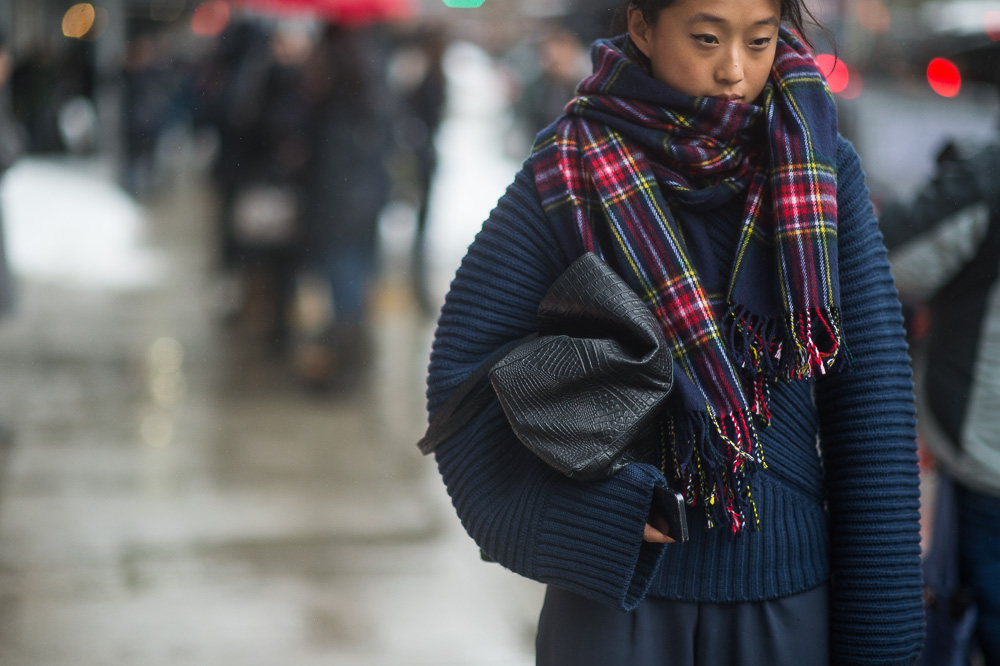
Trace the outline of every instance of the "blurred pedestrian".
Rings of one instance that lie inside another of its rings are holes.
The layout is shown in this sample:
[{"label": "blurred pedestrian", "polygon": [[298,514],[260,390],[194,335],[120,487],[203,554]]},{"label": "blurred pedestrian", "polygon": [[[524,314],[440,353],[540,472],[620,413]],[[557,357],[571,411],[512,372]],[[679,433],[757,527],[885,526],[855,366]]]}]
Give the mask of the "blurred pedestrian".
[{"label": "blurred pedestrian", "polygon": [[[802,40],[809,11],[799,0],[631,0],[622,34],[592,46],[593,69],[562,116],[537,136],[532,154],[481,230],[456,274],[442,311],[431,354],[427,394],[432,417],[461,382],[500,348],[538,330],[536,310],[552,282],[585,251],[595,252],[641,296],[660,323],[672,349],[675,384],[658,421],[632,444],[656,453],[602,480],[583,482],[558,474],[518,441],[500,405],[493,402],[435,450],[438,466],[462,523],[486,555],[517,573],[548,584],[537,635],[537,663],[542,666],[913,664],[922,643],[918,476],[912,386],[900,310],[858,156],[837,131],[836,107],[824,80]],[[656,486],[667,486],[683,495],[691,540],[678,544],[651,509]],[[615,406],[602,404],[567,417],[584,420]],[[535,388],[544,394],[547,378],[538,376]],[[560,394],[544,396],[558,406]]]},{"label": "blurred pedestrian", "polygon": [[201,121],[216,127],[221,141],[214,171],[220,191],[219,242],[221,265],[229,283],[229,313],[242,323],[262,327],[269,350],[278,355],[285,353],[291,340],[291,311],[303,231],[303,182],[310,153],[307,125],[309,108],[302,94],[303,65],[312,48],[312,37],[304,27],[294,23],[276,26],[268,31],[252,23],[234,26],[228,40],[204,71],[199,88],[207,94],[198,113]]},{"label": "blurred pedestrian", "polygon": [[518,100],[518,111],[532,136],[550,123],[573,97],[578,82],[589,73],[589,62],[586,49],[575,34],[565,29],[554,29],[545,34],[535,49],[540,69],[535,77],[525,83]]},{"label": "blurred pedestrian", "polygon": [[395,84],[399,101],[399,111],[394,133],[397,146],[411,156],[417,208],[413,246],[411,272],[414,293],[421,311],[428,314],[435,313],[436,307],[432,302],[427,283],[425,250],[431,192],[437,168],[436,136],[441,124],[447,97],[447,84],[443,64],[448,41],[443,28],[428,26],[419,31],[395,56],[397,74]]},{"label": "blurred pedestrian", "polygon": [[[991,144],[970,149],[952,143],[941,152],[934,175],[911,201],[889,203],[879,215],[897,286],[903,296],[925,305],[930,325],[917,360],[919,422],[923,440],[935,458],[943,489],[954,486],[954,513],[928,516],[943,529],[935,528],[930,554],[956,546],[958,575],[952,590],[937,590],[932,602],[945,608],[944,621],[959,630],[970,601],[975,605],[975,638],[988,666],[1000,666],[1000,303],[995,296],[1000,285],[1000,137]],[[928,666],[944,663],[937,647],[928,642]],[[956,654],[957,662],[965,663],[969,655]],[[961,636],[943,636],[951,644]]]},{"label": "blurred pedestrian", "polygon": [[155,36],[150,34],[138,34],[130,39],[126,48],[122,71],[125,136],[125,187],[133,196],[142,199],[151,194],[156,183],[156,150],[159,139],[165,127],[173,93],[169,84],[167,62],[163,58]]},{"label": "blurred pedestrian", "polygon": [[28,139],[27,149],[34,153],[60,152],[64,149],[58,128],[58,112],[61,101],[61,82],[57,56],[51,49],[38,45],[20,53],[11,75],[12,109],[15,118],[25,129]]},{"label": "blurred pedestrian", "polygon": [[256,117],[263,71],[268,58],[269,36],[262,26],[250,21],[233,21],[220,36],[215,49],[202,65],[196,78],[194,116],[195,126],[211,128],[217,134],[218,144],[212,168],[213,181],[218,193],[217,233],[215,247],[218,269],[220,274],[219,295],[220,306],[226,318],[236,318],[246,299],[241,273],[243,252],[234,228],[234,205],[238,184],[247,181],[255,144],[252,135]]},{"label": "blurred pedestrian", "polygon": [[370,291],[376,271],[377,219],[389,196],[390,183],[385,156],[390,145],[390,102],[386,79],[386,54],[373,27],[348,27],[334,24],[327,26],[305,68],[303,82],[309,113],[307,129],[310,154],[305,182],[303,261],[306,270],[316,275],[330,288],[332,317],[328,327],[319,336],[302,344],[297,367],[303,379],[314,387],[348,389],[358,385],[368,365],[370,348],[367,328]]}]

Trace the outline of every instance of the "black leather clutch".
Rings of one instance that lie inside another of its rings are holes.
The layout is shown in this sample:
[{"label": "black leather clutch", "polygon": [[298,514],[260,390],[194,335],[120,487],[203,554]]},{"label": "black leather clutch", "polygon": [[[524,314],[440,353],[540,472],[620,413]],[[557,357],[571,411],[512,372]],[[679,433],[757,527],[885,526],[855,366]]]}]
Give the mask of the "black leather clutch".
[{"label": "black leather clutch", "polygon": [[[653,422],[673,387],[672,360],[667,340],[657,319],[630,287],[594,253],[587,253],[574,262],[556,281],[542,299],[538,312],[539,332],[500,350],[459,387],[434,418],[419,446],[426,453],[453,434],[496,393],[513,430],[522,443],[553,468],[570,477],[586,480],[611,475],[634,460],[650,460],[649,438],[639,437]],[[492,392],[487,389],[483,376],[488,376]]]}]

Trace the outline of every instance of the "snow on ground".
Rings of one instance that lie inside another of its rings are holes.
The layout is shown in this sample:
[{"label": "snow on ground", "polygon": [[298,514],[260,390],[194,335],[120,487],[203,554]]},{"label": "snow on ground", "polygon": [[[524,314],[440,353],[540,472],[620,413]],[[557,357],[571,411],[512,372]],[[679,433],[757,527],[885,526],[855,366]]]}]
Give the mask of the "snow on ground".
[{"label": "snow on ground", "polygon": [[155,284],[164,276],[164,257],[145,245],[146,223],[142,207],[112,181],[98,162],[75,162],[64,159],[30,158],[20,159],[5,175],[0,185],[0,204],[3,208],[3,221],[8,259],[15,274],[41,282],[82,289],[128,290]]}]

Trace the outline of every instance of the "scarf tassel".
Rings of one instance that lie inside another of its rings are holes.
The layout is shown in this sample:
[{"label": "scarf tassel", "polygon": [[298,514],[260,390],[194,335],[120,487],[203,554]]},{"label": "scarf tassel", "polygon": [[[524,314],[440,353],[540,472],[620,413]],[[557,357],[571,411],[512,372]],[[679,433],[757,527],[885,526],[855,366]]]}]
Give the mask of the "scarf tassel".
[{"label": "scarf tassel", "polygon": [[793,334],[793,345],[794,353],[789,355],[789,363],[780,376],[789,379],[808,379],[824,375],[833,368],[841,369],[847,364],[835,362],[846,355],[841,353],[843,345],[839,315],[836,306],[824,309],[814,309],[811,313],[791,314],[789,327]]},{"label": "scarf tassel", "polygon": [[[777,319],[752,313],[738,304],[730,310],[727,321],[729,347],[748,387],[752,389],[751,412],[766,425],[770,420],[768,384],[778,378],[789,380],[801,380],[823,375],[830,369],[842,370],[849,363],[836,361],[847,354],[842,339],[838,308],[815,309],[812,313],[790,315],[787,325]],[[782,353],[789,348],[794,353]]]},{"label": "scarf tassel", "polygon": [[664,446],[673,449],[673,475],[680,487],[688,504],[694,507],[701,503],[709,528],[727,523],[733,533],[739,532],[747,525],[759,528],[759,518],[750,491],[750,481],[758,466],[765,467],[761,448],[749,414],[737,413],[714,418],[702,411],[679,416],[672,416],[667,421]]}]

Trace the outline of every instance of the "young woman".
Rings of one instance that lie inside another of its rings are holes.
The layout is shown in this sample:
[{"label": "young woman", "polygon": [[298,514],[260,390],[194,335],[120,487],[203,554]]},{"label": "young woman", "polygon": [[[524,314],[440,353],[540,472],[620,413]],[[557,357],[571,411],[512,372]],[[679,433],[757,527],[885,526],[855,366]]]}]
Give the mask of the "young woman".
[{"label": "young woman", "polygon": [[[539,300],[564,269],[587,250],[598,253],[646,301],[673,347],[675,386],[655,434],[660,460],[633,464],[607,479],[583,483],[557,474],[518,442],[498,404],[492,404],[436,450],[437,463],[461,520],[483,551],[505,567],[548,585],[537,638],[537,663],[544,666],[913,664],[922,643],[918,484],[912,389],[900,310],[856,152],[837,132],[835,104],[802,39],[804,7],[799,0],[635,0],[627,6],[627,34],[593,45],[594,71],[558,120],[539,134],[531,155],[469,249],[446,298],[433,347],[428,384],[428,411],[435,413],[455,387],[499,347],[534,330]],[[666,484],[685,495],[691,540],[678,544],[648,522],[654,486]]]}]

